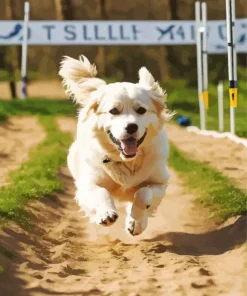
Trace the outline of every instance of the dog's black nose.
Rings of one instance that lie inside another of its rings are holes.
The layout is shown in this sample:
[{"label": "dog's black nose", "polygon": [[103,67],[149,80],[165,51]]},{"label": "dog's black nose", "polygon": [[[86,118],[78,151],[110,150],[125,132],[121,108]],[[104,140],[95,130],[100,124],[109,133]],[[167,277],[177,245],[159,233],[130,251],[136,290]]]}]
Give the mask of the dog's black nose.
[{"label": "dog's black nose", "polygon": [[130,134],[134,134],[138,129],[138,125],[134,123],[130,123],[132,124],[128,124],[125,129],[126,129],[126,131]]}]

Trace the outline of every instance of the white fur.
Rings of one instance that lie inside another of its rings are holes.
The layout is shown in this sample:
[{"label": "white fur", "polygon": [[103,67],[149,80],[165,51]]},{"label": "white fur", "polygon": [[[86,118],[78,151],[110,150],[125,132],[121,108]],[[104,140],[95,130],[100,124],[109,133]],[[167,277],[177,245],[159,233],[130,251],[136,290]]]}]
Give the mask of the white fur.
[{"label": "white fur", "polygon": [[[77,60],[67,57],[62,62],[59,74],[63,77],[63,83],[67,88],[67,92],[78,103],[84,106],[79,113],[76,139],[69,150],[68,159],[68,166],[77,186],[76,200],[81,208],[92,222],[106,226],[113,224],[117,217],[117,210],[114,203],[114,198],[128,203],[126,222],[126,230],[133,235],[137,235],[143,232],[148,223],[148,217],[156,210],[165,194],[169,175],[166,162],[169,153],[168,140],[163,127],[165,120],[170,118],[171,116],[165,105],[166,95],[158,83],[144,66],[139,72],[139,80],[137,84],[124,82],[106,85],[104,81],[95,77],[97,72],[95,66],[91,65],[87,58],[82,56]],[[137,124],[138,130],[132,135],[137,141],[146,135],[144,140],[137,150],[136,154],[131,158],[126,158],[126,154],[117,150],[128,137],[125,127],[131,123]],[[137,114],[137,110],[141,107],[148,111],[143,115]],[[118,108],[120,114],[114,115],[108,112],[114,108]],[[109,130],[118,143],[114,144],[108,135]],[[102,163],[105,158],[111,159],[109,163]]]}]

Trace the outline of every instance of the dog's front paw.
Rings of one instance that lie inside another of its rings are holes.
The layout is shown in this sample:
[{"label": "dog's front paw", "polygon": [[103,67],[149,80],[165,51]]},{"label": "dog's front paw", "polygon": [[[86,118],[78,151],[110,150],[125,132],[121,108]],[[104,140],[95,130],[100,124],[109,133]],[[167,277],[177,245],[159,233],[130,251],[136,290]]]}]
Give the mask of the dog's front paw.
[{"label": "dog's front paw", "polygon": [[97,213],[95,220],[96,223],[101,225],[104,226],[109,226],[113,224],[118,219],[118,215],[116,211],[110,210],[100,213]]},{"label": "dog's front paw", "polygon": [[126,221],[126,231],[132,235],[133,236],[140,235],[146,228],[148,223],[148,219],[146,215],[145,215],[140,219],[136,220],[130,216],[127,216]]}]

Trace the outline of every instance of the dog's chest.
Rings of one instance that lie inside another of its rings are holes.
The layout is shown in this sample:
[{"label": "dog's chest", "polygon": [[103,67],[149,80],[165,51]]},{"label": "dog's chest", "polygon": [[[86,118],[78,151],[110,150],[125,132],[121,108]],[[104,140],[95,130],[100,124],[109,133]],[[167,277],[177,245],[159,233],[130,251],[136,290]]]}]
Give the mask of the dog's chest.
[{"label": "dog's chest", "polygon": [[125,189],[135,186],[143,182],[147,179],[150,174],[150,170],[145,169],[147,161],[148,160],[141,160],[134,163],[114,162],[110,162],[106,164],[104,168],[107,173],[111,178],[113,181],[120,185]]}]

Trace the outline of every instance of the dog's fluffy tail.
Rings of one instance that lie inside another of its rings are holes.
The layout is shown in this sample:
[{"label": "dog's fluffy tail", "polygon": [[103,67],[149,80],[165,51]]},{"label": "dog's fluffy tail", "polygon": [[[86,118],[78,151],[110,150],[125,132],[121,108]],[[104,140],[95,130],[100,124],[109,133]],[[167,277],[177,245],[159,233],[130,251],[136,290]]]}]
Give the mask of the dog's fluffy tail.
[{"label": "dog's fluffy tail", "polygon": [[95,65],[90,63],[88,59],[85,56],[81,55],[78,60],[70,57],[66,56],[61,61],[59,74],[63,79],[63,84],[65,88],[65,91],[68,96],[73,98],[76,102],[82,104],[86,103],[88,97],[90,93],[96,90],[101,86],[105,84],[103,80],[95,77],[97,74],[97,70]]}]

